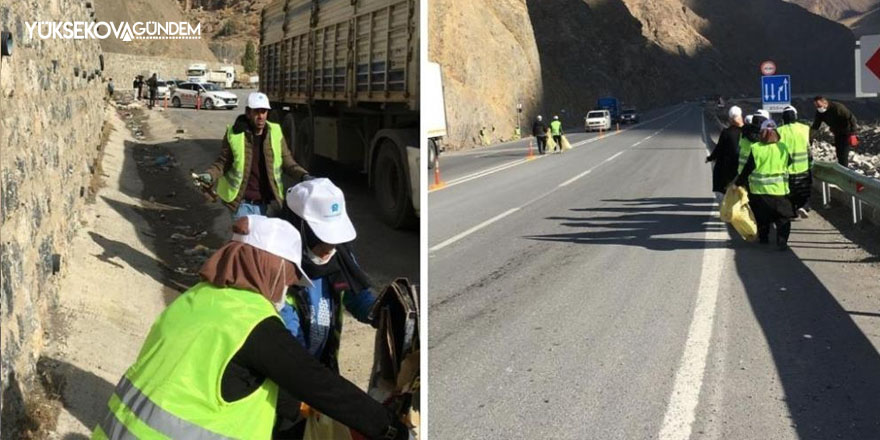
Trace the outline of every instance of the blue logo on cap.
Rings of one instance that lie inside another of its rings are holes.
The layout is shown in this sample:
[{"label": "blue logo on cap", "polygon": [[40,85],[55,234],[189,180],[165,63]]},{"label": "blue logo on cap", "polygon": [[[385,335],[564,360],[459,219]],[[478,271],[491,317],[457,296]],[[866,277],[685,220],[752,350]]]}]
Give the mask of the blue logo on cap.
[{"label": "blue logo on cap", "polygon": [[340,212],[340,207],[338,203],[333,203],[331,206],[331,216],[334,215],[338,215]]}]

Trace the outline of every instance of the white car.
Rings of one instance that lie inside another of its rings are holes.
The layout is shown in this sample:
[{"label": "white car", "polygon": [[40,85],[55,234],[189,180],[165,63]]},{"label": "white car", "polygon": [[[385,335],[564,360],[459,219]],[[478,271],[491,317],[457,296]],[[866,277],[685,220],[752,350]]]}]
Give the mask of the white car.
[{"label": "white car", "polygon": [[158,80],[157,83],[157,97],[162,97],[166,96],[166,95],[170,97],[170,92],[168,83],[164,80]]},{"label": "white car", "polygon": [[595,110],[589,112],[585,118],[585,131],[610,130],[611,126],[611,118],[609,110]]},{"label": "white car", "polygon": [[196,107],[197,103],[197,98],[201,95],[201,107],[209,110],[217,108],[235,109],[238,104],[238,100],[237,96],[230,92],[224,90],[215,84],[207,83],[199,83],[185,82],[177,86],[174,90],[171,100],[172,106],[176,107],[189,106]]}]

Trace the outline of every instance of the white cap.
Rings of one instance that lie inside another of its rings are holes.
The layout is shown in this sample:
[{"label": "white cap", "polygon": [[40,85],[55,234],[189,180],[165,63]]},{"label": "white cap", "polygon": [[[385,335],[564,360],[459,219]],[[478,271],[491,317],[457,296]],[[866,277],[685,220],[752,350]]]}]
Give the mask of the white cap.
[{"label": "white cap", "polygon": [[753,114],[750,114],[745,117],[745,121],[747,124],[751,124],[754,116]]},{"label": "white cap", "polygon": [[248,215],[248,234],[233,234],[232,240],[247,244],[282,258],[292,263],[299,269],[300,285],[305,286],[312,286],[312,283],[301,266],[302,256],[302,247],[300,234],[295,227],[285,220],[256,215]]},{"label": "white cap", "polygon": [[356,238],[356,232],[352,223],[348,217],[343,192],[327,178],[317,178],[300,183],[287,190],[286,199],[287,205],[292,211],[305,220],[317,237],[323,242],[329,244],[337,244],[350,242]]},{"label": "white cap", "polygon": [[247,102],[247,107],[253,109],[271,109],[270,104],[268,98],[264,93],[258,92],[254,92],[249,94]]},{"label": "white cap", "polygon": [[728,118],[731,119],[742,116],[742,109],[738,106],[733,105],[735,106],[730,107],[729,111],[728,112]]},{"label": "white cap", "polygon": [[760,115],[769,120],[771,119],[771,115],[770,114],[767,110],[763,109],[758,109],[760,110],[757,110],[756,114]]},{"label": "white cap", "polygon": [[774,120],[770,119],[766,119],[761,125],[761,131],[768,129],[776,129],[777,125]]},{"label": "white cap", "polygon": [[542,116],[540,115],[538,115],[537,118],[537,120],[540,120],[538,121],[542,120]]},{"label": "white cap", "polygon": [[795,113],[796,115],[797,113],[797,112],[796,108],[791,105],[787,105],[783,110],[783,112],[785,112],[790,111]]}]

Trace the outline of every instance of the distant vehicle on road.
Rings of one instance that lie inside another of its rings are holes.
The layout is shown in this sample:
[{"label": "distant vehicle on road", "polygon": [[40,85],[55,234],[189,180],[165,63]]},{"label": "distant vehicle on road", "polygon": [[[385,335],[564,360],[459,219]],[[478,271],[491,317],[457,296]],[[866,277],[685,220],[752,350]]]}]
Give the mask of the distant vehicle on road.
[{"label": "distant vehicle on road", "polygon": [[433,169],[435,159],[443,152],[441,142],[447,133],[446,116],[441,66],[437,63],[428,62],[424,74],[425,80],[422,84],[423,104],[421,115],[421,124],[425,129],[428,140],[428,168]]},{"label": "distant vehicle on road", "polygon": [[187,82],[196,83],[204,83],[208,82],[207,71],[207,65],[202,63],[196,63],[189,66],[187,70]]},{"label": "distant vehicle on road", "polygon": [[169,86],[167,81],[159,79],[158,81],[157,79],[157,96],[161,97],[170,96]]},{"label": "distant vehicle on road", "polygon": [[198,95],[201,95],[201,107],[209,110],[217,108],[235,109],[238,104],[238,100],[237,96],[213,84],[209,83],[200,84],[200,83],[185,82],[176,87],[171,99],[172,107],[178,107],[189,106],[196,107]]},{"label": "distant vehicle on road", "polygon": [[621,112],[620,120],[624,123],[639,123],[639,116],[635,109],[626,109]]},{"label": "distant vehicle on road", "polygon": [[221,86],[225,88],[231,88],[235,82],[235,71],[233,66],[224,65],[219,67],[218,69],[212,70],[207,73],[207,82],[213,83]]},{"label": "distant vehicle on road", "polygon": [[611,113],[607,110],[594,110],[589,112],[585,118],[585,131],[609,130],[611,127]]},{"label": "distant vehicle on road", "polygon": [[598,99],[596,109],[599,110],[608,110],[611,118],[611,122],[615,122],[619,120],[620,112],[620,108],[618,99],[614,97],[603,97]]}]

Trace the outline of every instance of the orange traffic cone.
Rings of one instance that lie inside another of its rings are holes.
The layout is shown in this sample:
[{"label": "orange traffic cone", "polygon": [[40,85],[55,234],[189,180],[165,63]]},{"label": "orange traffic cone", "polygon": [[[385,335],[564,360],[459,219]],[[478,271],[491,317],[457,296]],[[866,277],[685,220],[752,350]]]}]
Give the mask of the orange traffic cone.
[{"label": "orange traffic cone", "polygon": [[164,95],[163,104],[164,109],[167,110],[168,106],[168,96],[166,95]]},{"label": "orange traffic cone", "polygon": [[620,124],[618,121],[616,124],[616,132],[620,133]]},{"label": "orange traffic cone", "polygon": [[598,136],[600,139],[603,138],[604,131],[601,127],[599,130],[599,136]]},{"label": "orange traffic cone", "polygon": [[530,138],[529,145],[529,146],[526,158],[530,160],[535,158],[533,151],[533,142]]},{"label": "orange traffic cone", "polygon": [[201,94],[197,95],[196,110],[200,110],[201,104]]},{"label": "orange traffic cone", "polygon": [[440,174],[439,159],[438,155],[435,155],[434,160],[434,183],[429,186],[429,190],[436,190],[445,187],[445,183],[442,180]]}]

